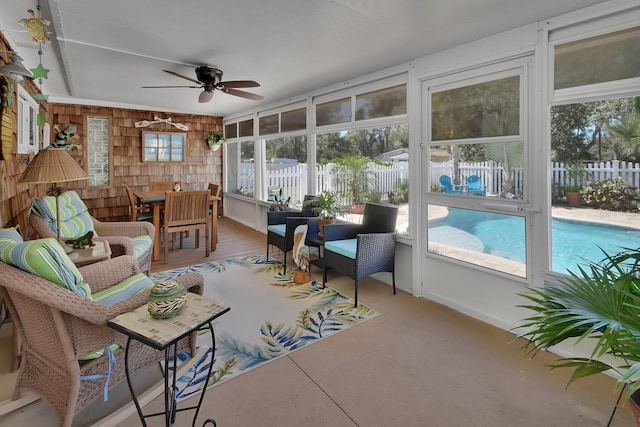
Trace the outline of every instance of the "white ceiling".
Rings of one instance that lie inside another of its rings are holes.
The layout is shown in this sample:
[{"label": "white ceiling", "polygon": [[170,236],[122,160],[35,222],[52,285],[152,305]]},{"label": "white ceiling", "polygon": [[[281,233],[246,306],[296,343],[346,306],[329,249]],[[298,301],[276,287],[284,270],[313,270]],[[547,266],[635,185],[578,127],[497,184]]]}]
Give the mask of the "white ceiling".
[{"label": "white ceiling", "polygon": [[[52,21],[48,27],[52,43],[44,46],[41,64],[51,70],[41,89],[52,101],[124,106],[130,108],[224,116],[287,99],[293,96],[396,65],[480,38],[602,2],[603,0],[140,0],[41,0],[41,17]],[[216,66],[224,71],[223,80],[256,80],[262,87],[242,89],[264,96],[264,101],[252,101],[216,91],[210,103],[198,103],[199,89],[141,89],[146,85],[190,85],[189,81],[164,73],[164,69],[195,78],[194,65]],[[28,16],[27,9],[37,10],[38,0],[1,0],[0,5],[0,30],[23,58],[28,69],[38,66],[38,48],[19,21]]]}]

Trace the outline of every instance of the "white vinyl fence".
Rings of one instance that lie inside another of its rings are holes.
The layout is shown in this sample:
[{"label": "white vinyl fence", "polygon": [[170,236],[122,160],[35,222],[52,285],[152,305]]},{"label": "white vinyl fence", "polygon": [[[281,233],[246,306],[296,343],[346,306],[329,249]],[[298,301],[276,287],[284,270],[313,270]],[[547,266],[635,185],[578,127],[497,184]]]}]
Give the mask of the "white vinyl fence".
[{"label": "white vinyl fence", "polygon": [[[640,164],[613,160],[615,161],[585,163],[586,173],[584,178],[575,183],[569,181],[564,163],[552,163],[552,181],[560,186],[579,184],[583,185],[590,181],[599,181],[619,177],[633,186],[640,187]],[[307,191],[307,183],[308,171],[305,163],[267,171],[267,187],[269,194],[277,194],[281,187],[285,197],[291,197],[292,203],[301,202]],[[459,182],[464,183],[469,175],[479,175],[482,183],[487,186],[487,194],[501,194],[504,175],[504,169],[493,161],[486,162],[460,162],[458,166],[459,172]],[[399,162],[388,165],[379,165],[372,162],[368,166],[374,178],[373,183],[377,192],[381,193],[382,200],[386,200],[388,193],[392,191],[397,184],[409,179],[408,162]],[[332,190],[348,195],[348,181],[339,178],[335,163],[317,165],[317,191]],[[431,182],[437,186],[441,175],[453,176],[453,160],[443,162],[431,162]],[[239,180],[241,186],[246,189],[254,189],[254,163],[242,163]],[[522,169],[515,169],[513,173],[516,196],[523,194],[524,180]]]}]

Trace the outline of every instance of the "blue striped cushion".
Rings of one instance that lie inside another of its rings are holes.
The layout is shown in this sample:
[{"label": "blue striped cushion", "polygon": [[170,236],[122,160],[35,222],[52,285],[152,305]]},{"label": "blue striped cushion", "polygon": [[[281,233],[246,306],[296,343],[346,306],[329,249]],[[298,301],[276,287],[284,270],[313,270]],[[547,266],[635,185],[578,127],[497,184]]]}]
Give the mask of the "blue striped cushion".
[{"label": "blue striped cushion", "polygon": [[80,272],[61,246],[54,238],[46,238],[14,244],[8,243],[0,246],[0,260],[22,270],[39,276],[49,281],[72,291],[82,296],[91,296],[90,286],[84,282]]},{"label": "blue striped cushion", "polygon": [[286,224],[278,224],[276,225],[269,225],[267,229],[270,231],[283,237],[286,235]]},{"label": "blue striped cushion", "polygon": [[11,227],[4,229],[0,229],[0,246],[7,243],[13,244],[22,243],[23,241],[22,237],[15,227]]},{"label": "blue striped cushion", "polygon": [[151,236],[147,235],[143,235],[141,236],[133,237],[134,249],[134,257],[139,258],[150,250],[152,246],[152,240]]},{"label": "blue striped cushion", "polygon": [[344,239],[346,240],[329,241],[324,243],[324,249],[330,251],[337,253],[352,259],[356,259],[357,245],[357,239]]},{"label": "blue striped cushion", "polygon": [[[75,191],[67,191],[58,197],[60,217],[60,236],[66,238],[76,238],[84,235],[89,231],[94,231],[93,222],[87,207]],[[33,212],[42,217],[48,224],[52,231],[57,232],[56,225],[56,197],[52,196],[44,196],[33,200]]]},{"label": "blue striped cushion", "polygon": [[104,305],[109,306],[124,300],[128,299],[141,292],[154,286],[154,282],[143,273],[138,273],[111,287],[93,294],[91,299]]}]

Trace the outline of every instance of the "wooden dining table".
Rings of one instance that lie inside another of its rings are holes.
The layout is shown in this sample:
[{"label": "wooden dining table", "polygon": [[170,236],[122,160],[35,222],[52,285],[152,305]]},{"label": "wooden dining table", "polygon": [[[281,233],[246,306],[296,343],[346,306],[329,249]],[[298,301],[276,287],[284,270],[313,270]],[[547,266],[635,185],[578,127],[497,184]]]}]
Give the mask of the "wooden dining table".
[{"label": "wooden dining table", "polygon": [[[155,234],[153,250],[153,261],[158,261],[161,247],[161,213],[164,208],[166,191],[138,191],[133,193],[138,197],[141,203],[151,205],[153,214],[153,223],[155,230]],[[211,220],[210,250],[215,252],[217,244],[217,209],[218,201],[222,199],[217,196],[210,196]]]}]

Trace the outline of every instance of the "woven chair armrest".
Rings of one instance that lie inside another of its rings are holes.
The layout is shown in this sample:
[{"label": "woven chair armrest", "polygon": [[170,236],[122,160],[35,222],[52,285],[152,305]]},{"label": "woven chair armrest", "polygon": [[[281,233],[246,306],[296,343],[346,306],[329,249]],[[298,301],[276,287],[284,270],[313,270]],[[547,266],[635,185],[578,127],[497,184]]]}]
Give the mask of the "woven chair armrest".
[{"label": "woven chair armrest", "polygon": [[118,257],[124,255],[134,255],[134,250],[135,246],[132,238],[127,236],[100,236],[101,239],[107,241],[110,246],[112,254],[112,258]]},{"label": "woven chair armrest", "polygon": [[145,235],[154,236],[155,232],[153,224],[144,221],[132,222],[105,222],[99,221],[94,218],[93,220],[94,228],[98,236],[122,236],[135,237]]},{"label": "woven chair armrest", "polygon": [[188,291],[199,295],[203,295],[204,285],[204,278],[200,273],[194,272],[182,274],[175,278],[178,279]]},{"label": "woven chair armrest", "polygon": [[140,272],[138,262],[136,258],[130,255],[126,255],[78,268],[85,282],[89,284],[93,293],[103,290],[116,284]]},{"label": "woven chair armrest", "polygon": [[43,218],[32,212],[29,215],[29,224],[33,230],[34,236],[32,237],[36,238],[57,237],[57,235],[54,231],[50,229],[47,223]]},{"label": "woven chair armrest", "polygon": [[362,226],[358,224],[346,223],[337,223],[335,224],[329,224],[324,226],[323,234],[325,242],[328,241],[351,239],[355,238],[360,230],[362,230]]}]

